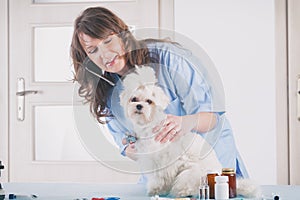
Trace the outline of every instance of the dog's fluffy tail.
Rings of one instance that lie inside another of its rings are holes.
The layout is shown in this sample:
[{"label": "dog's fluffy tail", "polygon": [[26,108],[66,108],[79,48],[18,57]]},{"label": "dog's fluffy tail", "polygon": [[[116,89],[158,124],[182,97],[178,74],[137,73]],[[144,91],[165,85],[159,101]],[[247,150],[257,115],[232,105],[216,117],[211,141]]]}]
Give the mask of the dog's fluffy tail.
[{"label": "dog's fluffy tail", "polygon": [[237,195],[239,196],[243,196],[245,198],[257,198],[261,197],[261,190],[259,185],[252,180],[248,179],[237,179]]}]

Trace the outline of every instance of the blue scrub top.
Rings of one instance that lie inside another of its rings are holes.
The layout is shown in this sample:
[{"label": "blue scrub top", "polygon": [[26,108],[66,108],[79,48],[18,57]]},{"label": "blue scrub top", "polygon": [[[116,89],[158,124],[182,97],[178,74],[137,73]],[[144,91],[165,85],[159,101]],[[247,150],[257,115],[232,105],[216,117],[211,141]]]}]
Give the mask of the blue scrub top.
[{"label": "blue scrub top", "polygon": [[[169,97],[171,101],[165,111],[166,113],[180,116],[190,114],[194,114],[200,112],[215,112],[218,117],[218,122],[214,129],[206,133],[194,133],[206,139],[214,150],[223,168],[232,168],[236,169],[237,177],[248,178],[248,174],[244,164],[237,150],[230,125],[225,115],[225,109],[224,92],[220,77],[212,64],[207,61],[207,57],[203,56],[200,58],[194,55],[188,50],[176,44],[168,43],[159,42],[148,44],[150,56],[158,56],[159,60],[159,64],[150,65],[155,69],[159,85]],[[108,107],[114,116],[107,125],[116,142],[119,146],[121,150],[121,154],[125,155],[125,151],[126,145],[122,145],[122,139],[125,138],[125,134],[133,132],[131,122],[125,116],[123,108],[120,105],[120,100],[119,96],[123,89],[122,83],[119,77],[115,75],[115,86],[111,92],[108,102]],[[204,157],[210,150],[205,148],[201,150]]]}]

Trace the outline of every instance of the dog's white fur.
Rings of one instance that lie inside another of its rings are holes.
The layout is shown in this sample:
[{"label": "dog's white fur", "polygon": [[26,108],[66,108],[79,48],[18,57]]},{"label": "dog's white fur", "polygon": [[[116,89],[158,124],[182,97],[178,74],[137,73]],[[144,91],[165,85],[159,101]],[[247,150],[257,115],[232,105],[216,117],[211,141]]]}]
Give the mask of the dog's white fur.
[{"label": "dog's white fur", "polygon": [[[198,195],[200,183],[200,178],[206,176],[208,171],[217,171],[221,172],[222,167],[214,151],[208,143],[200,136],[194,133],[185,133],[179,140],[172,142],[162,143],[154,141],[155,135],[152,130],[166,118],[164,111],[169,103],[169,99],[161,88],[156,85],[157,81],[154,70],[150,67],[141,66],[136,68],[135,72],[126,76],[123,81],[124,89],[120,95],[120,104],[124,107],[125,115],[132,121],[135,134],[138,139],[135,144],[137,152],[137,161],[139,162],[141,169],[146,175],[148,179],[147,186],[148,195],[169,195],[177,197],[194,196]],[[252,180],[246,179],[239,179],[237,182],[237,193],[247,198],[260,196],[260,188]]]},{"label": "dog's white fur", "polygon": [[222,167],[217,158],[213,149],[204,157],[200,156],[203,145],[210,146],[202,137],[194,133],[187,133],[178,140],[174,142],[168,142],[163,144],[154,140],[155,135],[152,131],[154,127],[161,123],[167,117],[163,110],[169,105],[169,100],[161,88],[156,85],[156,79],[154,70],[150,67],[144,67],[136,68],[135,72],[127,75],[123,81],[124,89],[120,96],[120,104],[124,107],[125,115],[132,121],[137,140],[135,144],[137,152],[137,160],[141,166],[141,170],[146,174],[148,180],[147,185],[147,190],[149,195],[170,195],[178,197],[189,196],[197,196],[199,191],[200,181],[200,177],[206,176],[207,172],[212,170],[220,172]]}]

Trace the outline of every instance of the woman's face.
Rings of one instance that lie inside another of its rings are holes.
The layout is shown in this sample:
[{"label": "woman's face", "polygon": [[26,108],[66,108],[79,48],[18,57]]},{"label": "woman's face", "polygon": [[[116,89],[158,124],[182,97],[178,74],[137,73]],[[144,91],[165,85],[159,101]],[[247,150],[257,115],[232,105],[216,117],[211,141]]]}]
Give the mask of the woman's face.
[{"label": "woman's face", "polygon": [[117,35],[113,33],[103,39],[99,39],[93,38],[83,33],[81,34],[80,35],[80,40],[81,44],[89,58],[99,67],[107,72],[116,73],[122,76],[126,73],[128,69],[125,62],[125,59],[124,54],[125,56],[124,46],[122,40]]}]

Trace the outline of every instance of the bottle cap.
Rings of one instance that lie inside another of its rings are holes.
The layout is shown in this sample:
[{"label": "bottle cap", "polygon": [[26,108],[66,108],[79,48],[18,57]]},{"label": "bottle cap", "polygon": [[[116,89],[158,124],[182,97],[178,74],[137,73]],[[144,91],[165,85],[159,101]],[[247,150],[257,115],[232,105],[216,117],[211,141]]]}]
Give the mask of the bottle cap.
[{"label": "bottle cap", "polygon": [[215,182],[218,183],[224,183],[228,182],[228,176],[216,176],[215,178]]},{"label": "bottle cap", "polygon": [[218,172],[216,171],[209,171],[208,170],[207,175],[212,174],[218,174]]},{"label": "bottle cap", "polygon": [[223,174],[230,174],[235,173],[235,169],[233,168],[223,168],[222,171]]},{"label": "bottle cap", "polygon": [[200,186],[206,186],[208,183],[207,176],[201,176],[200,179]]}]

